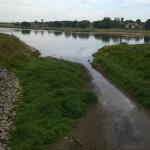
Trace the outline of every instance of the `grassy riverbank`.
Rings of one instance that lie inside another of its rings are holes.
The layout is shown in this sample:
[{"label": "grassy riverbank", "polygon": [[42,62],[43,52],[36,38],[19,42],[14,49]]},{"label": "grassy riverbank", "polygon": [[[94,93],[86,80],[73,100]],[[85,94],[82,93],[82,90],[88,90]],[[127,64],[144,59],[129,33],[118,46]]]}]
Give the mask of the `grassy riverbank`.
[{"label": "grassy riverbank", "polygon": [[39,150],[44,148],[44,146],[50,145],[56,142],[71,129],[72,126],[81,115],[84,111],[87,104],[91,103],[96,101],[96,97],[94,93],[89,89],[87,85],[89,85],[91,80],[86,70],[83,66],[78,64],[56,59],[50,58],[41,58],[37,57],[35,53],[30,51],[30,49],[16,38],[15,37],[2,34],[0,34],[0,66],[8,69],[15,73],[20,80],[23,90],[22,95],[20,98],[19,106],[17,110],[17,116],[15,122],[16,130],[12,132],[11,145],[12,150]]},{"label": "grassy riverbank", "polygon": [[101,34],[99,33],[108,34],[120,34],[124,35],[122,34],[129,35],[127,34],[131,35],[135,34],[140,35],[150,35],[150,30],[140,29],[123,29],[119,28],[105,29],[89,28],[81,28],[73,27],[75,28],[65,27],[46,27],[42,26],[44,27],[32,26],[26,28],[13,26],[15,25],[13,24],[0,24],[0,27],[13,28],[20,28],[27,29],[42,30],[57,30],[67,32],[75,32],[88,33],[92,33],[90,32]]},{"label": "grassy riverbank", "polygon": [[137,97],[140,101],[142,103],[146,106],[150,106],[150,55],[150,44],[137,45],[133,45],[121,44],[120,45],[108,46],[101,49],[96,53],[92,56],[94,56],[93,66],[99,70],[106,72],[106,73],[110,78],[118,83],[128,91]]},{"label": "grassy riverbank", "polygon": [[68,32],[74,32],[89,33],[97,33],[101,34],[99,33],[108,34],[127,34],[125,35],[129,34],[130,36],[130,34],[145,35],[150,35],[150,30],[133,29],[118,29],[120,28],[114,29],[104,29],[88,28],[72,28],[58,27],[60,28],[56,27],[58,28],[54,27],[33,27],[33,29],[41,29],[39,28],[46,30],[58,30]]}]

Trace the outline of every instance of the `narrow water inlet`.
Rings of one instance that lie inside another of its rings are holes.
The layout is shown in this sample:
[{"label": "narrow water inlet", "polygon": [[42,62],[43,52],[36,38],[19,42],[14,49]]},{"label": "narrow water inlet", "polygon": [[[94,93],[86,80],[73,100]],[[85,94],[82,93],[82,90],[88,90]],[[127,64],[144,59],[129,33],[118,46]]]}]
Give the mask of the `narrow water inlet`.
[{"label": "narrow water inlet", "polygon": [[106,140],[108,144],[108,150],[112,144],[115,149],[122,149],[129,150],[127,149],[145,150],[149,149],[150,145],[150,113],[142,106],[137,102],[125,94],[117,88],[109,81],[106,79],[98,72],[91,67],[89,68],[88,68],[92,75],[94,86],[95,84],[96,90],[96,91],[99,96],[100,109],[99,112],[105,112],[105,115],[103,119],[105,120],[106,124],[105,128],[106,132]]}]

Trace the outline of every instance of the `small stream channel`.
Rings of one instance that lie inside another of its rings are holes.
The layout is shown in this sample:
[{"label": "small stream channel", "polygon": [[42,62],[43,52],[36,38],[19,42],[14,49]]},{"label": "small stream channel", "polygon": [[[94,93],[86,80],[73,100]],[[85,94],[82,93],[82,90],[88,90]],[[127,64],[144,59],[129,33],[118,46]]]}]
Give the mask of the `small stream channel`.
[{"label": "small stream channel", "polygon": [[96,91],[99,96],[99,113],[104,112],[103,120],[108,123],[104,129],[106,133],[106,140],[108,144],[108,149],[129,150],[148,150],[150,147],[150,113],[144,107],[139,104],[129,96],[114,86],[110,81],[106,79],[89,64],[92,60],[92,54],[96,52],[100,48],[107,45],[112,45],[117,44],[121,42],[126,42],[130,44],[135,44],[150,43],[150,37],[138,36],[130,35],[115,35],[93,34],[69,33],[57,31],[45,31],[13,29],[8,29],[0,28],[0,33],[12,34],[16,36],[26,43],[40,50],[42,57],[51,56],[83,64],[90,72],[92,76]]}]

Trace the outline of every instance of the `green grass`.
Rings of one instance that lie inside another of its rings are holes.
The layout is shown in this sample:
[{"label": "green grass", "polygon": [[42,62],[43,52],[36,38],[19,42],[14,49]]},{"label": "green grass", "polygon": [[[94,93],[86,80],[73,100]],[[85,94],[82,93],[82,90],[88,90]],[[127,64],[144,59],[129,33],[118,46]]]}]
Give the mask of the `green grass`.
[{"label": "green grass", "polygon": [[150,34],[150,30],[146,30],[142,29],[143,30],[139,29],[104,29],[88,28],[69,28],[65,27],[67,28],[63,27],[38,27],[34,28],[36,27],[32,27],[30,28],[35,29],[39,30],[37,29],[50,30],[58,30],[68,32],[74,32],[89,33],[93,32],[96,33],[113,34],[139,34],[148,35]]},{"label": "green grass", "polygon": [[108,75],[112,79],[117,82],[123,87],[138,98],[145,106],[150,106],[150,44],[136,45],[128,45],[124,43],[119,45],[109,46],[103,48],[93,55],[94,56],[93,65],[97,68],[102,68]]},{"label": "green grass", "polygon": [[71,28],[65,27],[67,28],[63,27],[36,27],[36,29],[52,30],[57,30],[69,32],[78,32],[91,33],[89,32],[99,33],[114,34],[119,34],[117,33],[122,34],[141,34],[148,35],[150,34],[150,30],[146,30],[142,29],[143,30],[139,29],[121,29],[117,28],[109,29],[104,29],[88,28]]},{"label": "green grass", "polygon": [[85,84],[90,83],[90,78],[86,69],[82,65],[61,60],[50,58],[40,58],[30,51],[28,47],[17,39],[16,37],[0,34],[0,66],[4,67],[10,70],[15,73],[20,80],[23,90],[22,95],[20,98],[19,106],[17,109],[17,115],[15,121],[16,130],[12,132],[11,137],[11,146],[12,150],[42,150],[47,144],[50,148],[52,144],[56,142],[68,132],[76,121],[82,114],[85,110],[86,106],[90,103],[96,102],[97,97],[95,95],[92,91],[84,88]]},{"label": "green grass", "polygon": [[14,28],[16,26],[12,23],[0,23],[0,27],[1,27],[12,28],[10,27]]}]

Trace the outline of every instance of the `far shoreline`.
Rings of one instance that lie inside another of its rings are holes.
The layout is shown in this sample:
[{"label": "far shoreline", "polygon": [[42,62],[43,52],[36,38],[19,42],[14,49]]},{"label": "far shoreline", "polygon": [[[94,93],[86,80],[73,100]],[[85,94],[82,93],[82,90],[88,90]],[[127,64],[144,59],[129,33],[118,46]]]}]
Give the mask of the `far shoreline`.
[{"label": "far shoreline", "polygon": [[8,26],[4,26],[0,25],[0,28],[13,28],[25,30],[55,30],[65,32],[77,33],[92,34],[102,34],[109,35],[107,34],[116,35],[125,35],[129,36],[133,35],[138,36],[150,36],[150,30],[138,29],[116,29],[118,28],[111,29],[113,28],[109,29],[104,29],[88,28],[75,28],[59,27],[32,27],[34,26],[26,27],[22,27]]}]

